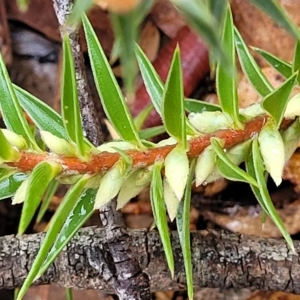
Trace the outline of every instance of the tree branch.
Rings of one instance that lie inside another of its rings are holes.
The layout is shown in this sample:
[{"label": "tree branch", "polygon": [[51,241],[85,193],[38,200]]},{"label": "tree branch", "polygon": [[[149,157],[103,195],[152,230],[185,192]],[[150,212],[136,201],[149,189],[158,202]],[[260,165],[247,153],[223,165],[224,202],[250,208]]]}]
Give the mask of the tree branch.
[{"label": "tree branch", "polygon": [[[293,255],[284,240],[268,239],[231,233],[224,231],[199,231],[191,233],[193,273],[195,290],[202,287],[235,288],[246,288],[268,290],[278,290],[295,293],[300,293],[300,267],[298,255]],[[105,230],[92,227],[82,229],[61,253],[54,263],[47,271],[42,278],[38,279],[34,284],[57,284],[61,286],[79,289],[99,289],[111,293],[109,271],[104,267],[97,271],[91,266],[96,260],[98,265],[110,256],[109,248]],[[166,290],[177,290],[186,288],[183,259],[180,244],[177,233],[172,232],[172,247],[174,252],[175,270],[175,277],[171,279],[162,245],[157,231],[136,230],[129,233],[129,246],[142,269],[150,278],[151,291]],[[38,251],[44,234],[0,237],[0,288],[15,288],[21,286]],[[295,241],[294,245],[297,253],[300,254],[300,241]],[[109,261],[112,266],[118,267],[116,261]]]}]

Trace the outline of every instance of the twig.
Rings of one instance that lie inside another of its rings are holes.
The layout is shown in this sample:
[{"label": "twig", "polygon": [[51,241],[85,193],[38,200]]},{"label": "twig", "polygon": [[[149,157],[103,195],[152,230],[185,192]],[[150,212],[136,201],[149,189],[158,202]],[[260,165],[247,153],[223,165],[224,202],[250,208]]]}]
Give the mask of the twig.
[{"label": "twig", "polygon": [[71,12],[73,4],[71,0],[53,0],[53,4],[60,26],[61,34],[67,34],[70,40],[71,47],[75,65],[75,69],[78,93],[83,127],[86,133],[86,137],[96,146],[100,145],[103,141],[103,137],[100,125],[98,120],[96,116],[94,104],[89,87],[87,83],[84,62],[82,54],[81,47],[79,41],[79,34],[76,26],[68,24],[66,21]]},{"label": "twig", "polygon": [[[191,233],[193,274],[195,291],[201,287],[236,288],[234,289],[246,288],[266,290],[278,290],[300,294],[300,267],[298,255],[293,255],[284,240],[269,239],[232,233],[224,231],[198,231]],[[91,267],[90,261],[95,261],[94,255],[98,256],[99,264],[104,264],[103,258],[111,256],[109,249],[106,234],[104,229],[90,227],[81,229],[42,277],[35,282],[36,285],[54,283],[66,287],[72,287],[78,289],[99,289],[109,293],[113,291],[108,281],[109,275],[104,267],[98,271]],[[129,245],[143,271],[149,275],[151,291],[186,289],[186,283],[182,253],[177,232],[171,233],[175,265],[175,277],[171,278],[166,261],[164,252],[159,235],[156,231],[137,230],[129,232]],[[32,263],[39,249],[44,234],[33,234],[26,236],[10,236],[0,237],[0,288],[16,288],[22,284],[28,273],[28,268]],[[300,254],[300,241],[294,242],[296,252]]]},{"label": "twig", "polygon": [[[81,162],[78,158],[68,157],[62,157],[46,154],[40,154],[22,151],[19,161],[7,164],[24,172],[31,171],[39,162],[47,160],[59,162],[64,168],[64,174],[76,173],[98,173],[110,169],[119,160],[120,156],[118,153],[111,153],[105,152],[93,155],[89,162]],[[259,133],[261,129],[269,117],[265,115],[263,116],[259,116],[245,124],[244,130],[238,130],[230,129],[217,131],[213,134],[204,135],[190,140],[188,155],[191,158],[197,157],[210,143],[210,137],[217,137],[221,139],[225,142],[224,147],[228,149],[251,138]],[[146,151],[131,150],[126,152],[133,160],[133,168],[143,168],[154,164],[154,162],[160,159],[164,159],[168,154],[176,145],[170,145],[156,148],[150,148]],[[290,125],[294,120],[284,120],[281,127],[283,129]]]}]

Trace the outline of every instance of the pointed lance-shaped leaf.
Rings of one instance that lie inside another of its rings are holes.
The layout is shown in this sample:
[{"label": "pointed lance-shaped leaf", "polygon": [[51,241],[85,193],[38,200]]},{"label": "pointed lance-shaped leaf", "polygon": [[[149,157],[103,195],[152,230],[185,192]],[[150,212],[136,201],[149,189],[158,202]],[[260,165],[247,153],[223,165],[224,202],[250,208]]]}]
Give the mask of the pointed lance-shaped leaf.
[{"label": "pointed lance-shaped leaf", "polygon": [[189,171],[189,162],[186,151],[181,146],[176,146],[167,156],[165,159],[165,175],[171,188],[179,201],[181,200],[183,195],[186,184]]},{"label": "pointed lance-shaped leaf", "polygon": [[[216,82],[217,92],[219,99],[220,104],[223,112],[228,113],[233,120],[235,125],[239,127],[242,127],[239,116],[238,105],[236,76],[236,72],[230,72],[220,63],[218,63],[216,71]],[[227,54],[230,60],[229,60],[232,70],[235,70],[235,51],[234,32],[234,28],[232,14],[228,5],[224,24],[224,28],[223,33],[222,42],[224,50]]]},{"label": "pointed lance-shaped leaf", "polygon": [[240,181],[253,184],[253,185],[257,186],[257,184],[255,180],[248,174],[233,163],[228,157],[222,148],[217,138],[211,138],[211,144],[218,157],[217,163],[217,167],[218,169],[224,177],[230,180],[236,181]]},{"label": "pointed lance-shaped leaf", "polygon": [[289,33],[293,36],[298,39],[300,39],[300,35],[299,31],[296,26],[284,10],[280,5],[278,1],[270,0],[263,0],[265,1],[257,0],[248,0],[257,6],[260,9],[269,15],[277,24],[281,26]]},{"label": "pointed lance-shaped leaf", "polygon": [[78,200],[74,205],[71,211],[70,211],[62,228],[57,235],[56,239],[45,260],[39,270],[36,276],[40,278],[57,256],[77,232],[80,229],[93,213],[94,202],[97,190],[93,189],[86,189],[80,196]]},{"label": "pointed lance-shaped leaf", "polygon": [[271,92],[272,92],[273,88],[272,86],[261,70],[251,54],[250,53],[245,43],[236,27],[235,28],[235,39],[236,47],[239,58],[240,63],[244,72],[248,79],[255,89],[260,95],[265,96]]},{"label": "pointed lance-shaped leaf", "polygon": [[259,54],[276,70],[282,75],[286,78],[289,78],[292,74],[292,65],[289,63],[264,50],[259,48],[254,47],[250,47]]},{"label": "pointed lance-shaped leaf", "polygon": [[166,130],[170,136],[174,137],[181,146],[185,149],[187,149],[186,134],[186,127],[184,106],[183,101],[184,101],[182,71],[181,67],[180,52],[178,45],[174,52],[173,57],[167,79],[163,95],[162,112],[163,123],[164,123]]},{"label": "pointed lance-shaped leaf", "polygon": [[294,74],[288,79],[279,87],[270,94],[268,95],[262,100],[261,104],[263,108],[267,113],[273,117],[277,128],[280,126],[289,98],[292,89],[294,85],[297,74]]},{"label": "pointed lance-shaped leaf", "polygon": [[62,227],[70,213],[73,209],[80,196],[82,193],[87,182],[91,177],[91,175],[86,174],[73,186],[69,190],[51,220],[49,226],[48,230],[42,244],[30,270],[18,294],[17,300],[21,300],[24,296],[30,285],[40,276],[39,272],[42,265],[56,239],[59,232],[61,231]]},{"label": "pointed lance-shaped leaf", "polygon": [[61,108],[64,125],[71,141],[72,141],[76,144],[78,149],[78,153],[81,158],[87,159],[87,154],[84,150],[84,143],[80,112],[79,104],[75,71],[74,62],[70,43],[68,35],[63,35],[63,69],[62,71],[63,77],[61,93]]},{"label": "pointed lance-shaped leaf", "polygon": [[189,99],[185,99],[184,104],[185,110],[190,113],[201,113],[207,111],[221,111],[221,107],[218,105],[212,104],[204,101],[192,99],[188,98]]},{"label": "pointed lance-shaped leaf", "polygon": [[276,210],[269,194],[268,189],[266,183],[266,178],[264,172],[264,167],[259,147],[258,142],[256,137],[252,144],[252,150],[246,161],[247,172],[257,180],[258,187],[250,185],[258,201],[266,213],[272,220],[280,231],[290,247],[294,253],[295,251],[293,242],[282,221]]},{"label": "pointed lance-shaped leaf", "polygon": [[104,52],[92,27],[86,15],[84,15],[82,19],[84,29],[87,42],[88,50],[89,55],[95,82],[104,109],[108,118],[122,139],[133,143],[139,147],[144,148],[141,142],[128,108],[119,86],[107,60]]},{"label": "pointed lance-shaped leaf", "polygon": [[177,218],[176,219],[180,242],[183,254],[185,270],[186,274],[188,291],[188,295],[189,299],[193,299],[193,271],[191,254],[190,229],[190,210],[191,194],[191,190],[193,175],[195,166],[195,162],[194,158],[191,162],[191,164],[187,184],[184,196],[184,200],[180,202],[178,210]]},{"label": "pointed lance-shaped leaf", "polygon": [[40,150],[35,140],[32,132],[26,120],[21,108],[20,104],[16,95],[4,62],[0,52],[0,92],[1,96],[0,101],[0,110],[2,114],[3,119],[7,129],[12,131],[24,137],[28,142],[33,150],[40,151]]},{"label": "pointed lance-shaped leaf", "polygon": [[173,252],[171,244],[169,231],[166,214],[166,209],[165,204],[163,198],[163,187],[161,175],[161,170],[163,165],[162,162],[156,162],[153,167],[152,179],[150,187],[150,198],[153,212],[154,220],[158,229],[161,239],[169,268],[172,278],[174,277],[174,263]]},{"label": "pointed lance-shaped leaf", "polygon": [[19,196],[17,191],[14,201],[18,201],[19,204],[20,201],[24,202],[20,221],[19,226],[18,233],[20,234],[24,233],[24,232],[31,221],[40,202],[42,197],[51,181],[60,173],[62,169],[60,165],[56,163],[50,162],[41,162],[34,168],[32,172],[26,180],[27,184],[26,190],[22,197],[17,197]]},{"label": "pointed lance-shaped leaf", "polygon": [[264,163],[266,170],[267,170],[277,186],[282,182],[282,176],[284,167],[285,159],[284,146],[282,138],[273,120],[269,120],[264,126],[261,131],[258,138],[259,146]]}]

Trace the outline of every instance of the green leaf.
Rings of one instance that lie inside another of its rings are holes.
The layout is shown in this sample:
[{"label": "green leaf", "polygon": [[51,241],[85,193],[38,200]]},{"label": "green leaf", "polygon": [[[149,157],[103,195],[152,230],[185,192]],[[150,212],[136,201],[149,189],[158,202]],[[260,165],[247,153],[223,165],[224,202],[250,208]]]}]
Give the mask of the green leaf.
[{"label": "green leaf", "polygon": [[21,173],[17,173],[15,174],[14,174],[8,178],[5,178],[0,181],[0,200],[6,199],[12,197],[20,186],[23,181],[27,178],[28,174]]},{"label": "green leaf", "polygon": [[[238,105],[237,89],[236,78],[236,73],[233,74],[228,72],[228,71],[220,62],[217,66],[216,75],[216,86],[220,104],[222,108],[222,111],[228,113],[238,127],[241,127],[239,116]],[[235,71],[235,54],[234,31],[234,27],[233,22],[232,15],[228,7],[225,20],[222,41],[223,49],[228,55],[231,68]]]},{"label": "green leaf", "polygon": [[[28,179],[28,186],[26,190],[26,195],[24,195],[24,202],[21,216],[19,225],[18,234],[23,234],[27,227],[31,221],[40,202],[43,195],[51,181],[61,172],[61,167],[57,164],[46,162],[41,162],[34,168]],[[17,192],[14,199],[18,198]]]},{"label": "green leaf", "polygon": [[0,146],[1,144],[0,151],[0,164],[3,162],[13,161],[17,161],[20,156],[19,152],[14,148],[10,145],[6,138],[1,129],[0,130]]},{"label": "green leaf", "polygon": [[258,53],[275,69],[286,78],[290,77],[292,74],[292,65],[287,62],[266,51],[265,50],[254,47],[251,48],[254,50]]},{"label": "green leaf", "polygon": [[255,186],[257,186],[257,184],[255,180],[248,174],[237,166],[229,159],[224,151],[221,147],[217,138],[211,138],[211,144],[218,157],[218,159],[216,163],[218,169],[224,177],[234,181],[239,181],[243,182],[250,183]]},{"label": "green leaf", "polygon": [[218,59],[222,64],[228,73],[231,73],[234,68],[229,59],[228,54],[224,49],[222,44],[220,40],[220,35],[219,35],[222,23],[219,26],[219,23],[211,12],[209,7],[205,5],[204,1],[194,0],[190,0],[187,6],[186,0],[172,0],[171,2],[175,4],[179,11],[184,17],[187,23],[201,36],[208,46],[213,52],[214,57]]},{"label": "green leaf", "polygon": [[287,16],[286,12],[282,8],[276,0],[263,0],[265,1],[257,0],[248,0],[257,6],[260,9],[270,16],[277,24],[281,26],[290,34],[295,37],[295,38],[300,39],[300,34],[297,28],[291,19]]},{"label": "green leaf", "polygon": [[131,116],[127,105],[113,73],[105,56],[104,52],[92,27],[85,14],[82,18],[88,47],[89,55],[97,89],[102,101],[103,107],[108,118],[122,139],[129,141],[137,145],[138,147],[143,148],[143,147]]},{"label": "green leaf", "polygon": [[64,127],[63,122],[61,116],[57,113],[50,107],[43,102],[26,91],[15,85],[14,84],[14,89],[17,96],[22,107],[30,117],[36,126],[41,130],[47,131],[60,138],[69,140],[68,135]]},{"label": "green leaf", "polygon": [[274,90],[272,86],[259,67],[250,53],[245,43],[236,27],[235,29],[235,39],[236,47],[239,58],[240,63],[245,74],[257,92],[263,96],[265,96]]},{"label": "green leaf", "polygon": [[0,168],[0,182],[9,177],[17,172],[17,170],[13,168],[7,167],[2,167],[4,168]]},{"label": "green leaf", "polygon": [[219,105],[215,105],[204,101],[191,99],[185,99],[184,104],[185,109],[190,113],[192,112],[197,113],[201,113],[205,111],[221,111],[221,107]]},{"label": "green leaf", "polygon": [[137,38],[138,32],[138,26],[136,26],[135,18],[136,16],[136,10],[133,10],[128,13],[124,14],[110,13],[110,18],[114,31],[117,43],[120,47],[119,52],[121,60],[121,67],[125,85],[126,90],[128,95],[132,96],[134,93],[134,82],[137,71],[136,64],[134,48],[135,50],[135,42]]},{"label": "green leaf", "polygon": [[140,130],[142,127],[145,121],[149,115],[153,108],[153,105],[149,104],[151,105],[146,106],[134,119],[135,127],[136,125],[137,130],[139,130],[139,137],[140,135]]},{"label": "green leaf", "polygon": [[36,223],[40,223],[49,206],[51,202],[52,198],[57,190],[59,183],[57,180],[52,180],[47,189],[44,195],[42,204],[40,208],[36,219]]},{"label": "green leaf", "polygon": [[41,275],[37,276],[40,271],[40,267],[41,267],[48,254],[64,224],[74,207],[74,206],[82,193],[84,189],[85,185],[91,176],[89,175],[84,175],[75,185],[70,188],[63,201],[60,205],[52,219],[50,223],[49,228],[38,253],[28,274],[22,287],[19,292],[17,300],[21,300],[24,296],[29,287],[33,281],[37,279]]},{"label": "green leaf", "polygon": [[190,229],[190,211],[191,193],[191,189],[193,176],[195,165],[195,160],[192,159],[186,188],[184,196],[184,200],[180,202],[178,210],[177,218],[176,219],[180,242],[182,249],[184,261],[186,278],[187,283],[188,295],[188,299],[193,299],[193,278],[192,257],[191,252]]},{"label": "green leaf", "polygon": [[166,83],[164,93],[163,92],[162,114],[163,122],[165,126],[166,130],[170,136],[174,137],[180,145],[182,145],[185,150],[187,148],[186,135],[186,128],[185,115],[183,101],[184,96],[183,93],[183,84],[181,64],[180,55],[180,51],[178,46],[174,52],[174,53]]},{"label": "green leaf", "polygon": [[174,261],[172,248],[168,226],[166,214],[166,210],[163,198],[163,187],[161,175],[161,171],[163,164],[160,162],[156,162],[153,167],[152,180],[150,187],[150,195],[151,203],[153,211],[154,219],[160,235],[167,261],[169,269],[171,273],[172,279],[174,276]]},{"label": "green leaf", "polygon": [[268,95],[262,100],[261,104],[264,110],[273,117],[276,124],[277,128],[280,126],[286,107],[288,102],[291,91],[294,85],[297,74],[294,74],[288,79],[279,87],[270,94]]},{"label": "green leaf", "polygon": [[300,82],[300,77],[299,73],[300,67],[300,43],[299,39],[296,43],[294,53],[292,69],[294,73],[298,71],[298,75],[297,77],[298,85]]},{"label": "green leaf", "polygon": [[94,0],[86,0],[84,1],[76,0],[74,5],[72,11],[67,20],[67,23],[71,24],[78,24],[80,21],[82,14],[83,13],[84,13],[91,9],[94,4]]},{"label": "green leaf", "polygon": [[93,189],[86,189],[80,196],[78,200],[70,212],[62,228],[58,234],[54,243],[45,260],[39,270],[36,276],[39,277],[49,268],[50,264],[54,261],[57,256],[78,231],[85,223],[90,217],[93,213],[93,208],[97,190]]},{"label": "green leaf", "polygon": [[29,143],[33,150],[40,151],[39,147],[38,147],[28,124],[23,113],[17,97],[15,93],[8,73],[4,63],[2,55],[0,53],[0,96],[1,94],[0,103],[0,109],[6,128],[24,137]]},{"label": "green leaf", "polygon": [[165,127],[162,125],[158,126],[157,126],[149,128],[144,129],[139,132],[139,135],[141,139],[148,139],[164,133],[165,133]]},{"label": "green leaf", "polygon": [[258,187],[254,189],[252,188],[259,201],[263,203],[262,207],[264,208],[267,214],[272,220],[280,231],[293,252],[295,252],[293,242],[273,204],[268,191],[264,174],[264,168],[258,144],[257,138],[253,140],[252,149],[252,162],[251,157],[246,161],[246,165],[249,171],[253,173],[253,168],[255,172],[255,177],[258,183]]},{"label": "green leaf", "polygon": [[61,107],[62,115],[65,127],[71,141],[72,141],[76,144],[78,148],[79,156],[83,158],[87,155],[84,150],[84,145],[83,132],[81,122],[79,103],[78,99],[77,86],[75,72],[74,61],[71,48],[69,39],[67,35],[64,35],[63,40],[63,69],[62,71],[63,77],[61,93]]},{"label": "green leaf", "polygon": [[162,102],[162,97],[164,89],[164,86],[159,76],[151,63],[145,54],[142,50],[137,44],[136,47],[136,55],[139,66],[143,80],[144,83],[153,105],[157,113],[161,116]]}]

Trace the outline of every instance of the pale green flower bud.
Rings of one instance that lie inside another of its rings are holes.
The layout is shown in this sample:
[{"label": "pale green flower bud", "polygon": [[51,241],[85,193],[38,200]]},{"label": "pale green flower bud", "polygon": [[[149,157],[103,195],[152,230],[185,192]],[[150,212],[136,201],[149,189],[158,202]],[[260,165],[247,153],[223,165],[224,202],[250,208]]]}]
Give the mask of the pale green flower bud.
[{"label": "pale green flower bud", "polygon": [[163,181],[164,191],[164,199],[169,217],[171,221],[172,222],[175,218],[177,214],[179,203],[179,201],[175,194],[171,188],[166,178],[165,177]]},{"label": "pale green flower bud", "polygon": [[116,148],[123,151],[135,149],[137,148],[132,144],[126,141],[112,141],[110,142],[105,143],[98,147],[97,148],[99,151],[103,152],[105,151],[111,153],[115,153],[117,152],[115,148]]},{"label": "pale green flower bud", "polygon": [[227,153],[228,158],[236,165],[238,166],[239,165],[244,161],[249,153],[252,141],[250,139],[233,147],[229,149],[229,150]]},{"label": "pale green flower bud", "polygon": [[169,139],[162,140],[156,144],[158,145],[156,146],[160,147],[164,146],[173,145],[177,144],[177,140],[175,138],[171,137],[167,138]]},{"label": "pale green flower bud", "polygon": [[29,181],[29,177],[27,177],[21,184],[17,191],[13,197],[12,200],[12,204],[18,204],[23,203],[26,197],[28,186]]},{"label": "pale green flower bud", "polygon": [[270,175],[278,187],[282,181],[282,176],[284,165],[285,159],[284,146],[282,138],[274,123],[272,121],[268,121],[261,131],[258,138],[261,153],[266,169],[270,174]]},{"label": "pale green flower bud", "polygon": [[300,141],[300,123],[298,117],[293,123],[292,125],[288,127],[284,132],[283,130],[282,137],[284,145],[285,155],[285,162],[287,162],[290,158],[297,148]]},{"label": "pale green flower bud", "polygon": [[76,145],[56,136],[49,132],[45,131],[40,131],[40,132],[42,139],[46,145],[50,150],[56,154],[68,157],[75,157],[77,156],[77,152]]},{"label": "pale green flower bud", "polygon": [[144,188],[150,184],[152,176],[152,174],[151,170],[147,169],[138,169],[130,174],[126,179],[120,190],[117,200],[117,209],[119,209],[123,207],[126,203],[139,194]]},{"label": "pale green flower bud", "polygon": [[254,118],[260,115],[265,114],[265,112],[261,106],[261,104],[259,103],[255,103],[251,105],[244,109],[243,108],[239,109],[240,114],[241,114],[246,117],[253,118]]},{"label": "pale green flower bud", "polygon": [[196,113],[190,113],[188,117],[188,118],[190,122],[199,132],[209,134],[221,129],[227,129],[232,128],[234,127],[233,122],[229,115],[226,113],[221,112],[217,111],[213,112],[207,111],[208,112]]},{"label": "pale green flower bud", "polygon": [[196,187],[204,183],[207,178],[213,171],[215,166],[216,160],[216,154],[214,150],[213,150],[211,146],[206,147],[204,150],[197,159],[195,169]]},{"label": "pale green flower bud", "polygon": [[285,118],[290,118],[292,119],[296,117],[296,116],[300,116],[300,93],[297,94],[291,98],[287,104],[287,106],[284,115]]},{"label": "pale green flower bud", "polygon": [[6,139],[9,143],[11,145],[15,147],[20,150],[23,150],[28,148],[28,145],[25,139],[21,136],[13,132],[6,129],[1,129]]},{"label": "pale green flower bud", "polygon": [[100,186],[97,192],[95,200],[94,209],[98,209],[109,202],[112,199],[117,195],[119,191],[122,186],[127,175],[127,168],[125,163],[123,159],[120,159],[103,177],[100,183]]},{"label": "pale green flower bud", "polygon": [[177,146],[168,154],[165,160],[165,175],[171,188],[175,194],[178,200],[180,201],[183,195],[187,180],[189,171],[189,163],[187,155],[185,150],[181,147]]}]

